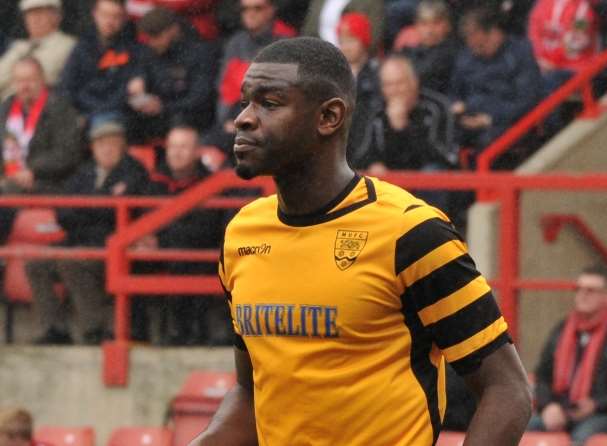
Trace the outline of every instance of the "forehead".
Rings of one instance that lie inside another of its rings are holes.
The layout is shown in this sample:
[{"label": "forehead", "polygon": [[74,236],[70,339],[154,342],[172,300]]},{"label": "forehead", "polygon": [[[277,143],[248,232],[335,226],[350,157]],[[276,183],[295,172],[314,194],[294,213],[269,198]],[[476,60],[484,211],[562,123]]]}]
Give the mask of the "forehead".
[{"label": "forehead", "polygon": [[579,286],[580,285],[599,289],[604,288],[607,284],[605,279],[602,275],[596,274],[584,273],[579,276],[577,281]]},{"label": "forehead", "polygon": [[269,84],[279,87],[280,86],[287,87],[295,85],[298,80],[298,65],[289,63],[253,63],[246,72],[243,84],[243,89],[249,86]]}]

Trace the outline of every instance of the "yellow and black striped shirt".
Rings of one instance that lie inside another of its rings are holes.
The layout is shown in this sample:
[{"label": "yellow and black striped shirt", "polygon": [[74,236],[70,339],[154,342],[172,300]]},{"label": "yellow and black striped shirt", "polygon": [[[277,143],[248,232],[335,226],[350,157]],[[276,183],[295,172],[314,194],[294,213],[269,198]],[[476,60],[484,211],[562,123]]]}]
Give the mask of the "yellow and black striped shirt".
[{"label": "yellow and black striped shirt", "polygon": [[276,196],[262,198],[243,208],[227,227],[219,270],[221,280],[228,294],[239,348],[248,350],[254,368],[255,412],[260,446],[431,446],[436,440],[445,408],[444,359],[462,373],[474,371],[486,356],[508,341],[507,328],[488,285],[467,253],[466,247],[444,214],[396,186],[374,179],[356,177],[341,195],[315,215],[293,217],[280,212]]}]

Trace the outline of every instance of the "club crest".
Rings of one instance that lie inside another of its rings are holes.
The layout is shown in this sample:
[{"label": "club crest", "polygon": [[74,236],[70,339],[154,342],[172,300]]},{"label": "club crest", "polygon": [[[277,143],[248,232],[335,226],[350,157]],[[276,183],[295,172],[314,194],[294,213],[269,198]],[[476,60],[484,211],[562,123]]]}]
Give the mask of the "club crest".
[{"label": "club crest", "polygon": [[336,265],[342,271],[347,269],[352,266],[363,249],[366,243],[368,236],[368,232],[364,231],[337,230],[334,253]]}]

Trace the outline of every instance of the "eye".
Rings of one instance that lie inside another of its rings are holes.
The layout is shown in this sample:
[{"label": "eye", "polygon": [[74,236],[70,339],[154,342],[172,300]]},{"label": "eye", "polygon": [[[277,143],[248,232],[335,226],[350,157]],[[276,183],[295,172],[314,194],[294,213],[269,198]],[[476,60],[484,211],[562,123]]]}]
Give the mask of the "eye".
[{"label": "eye", "polygon": [[240,99],[240,104],[241,110],[243,110],[248,106],[249,102],[250,101],[242,99],[241,101]]},{"label": "eye", "polygon": [[278,107],[279,107],[280,104],[278,102],[271,100],[265,99],[261,101],[261,105],[265,108],[270,109],[274,109]]}]

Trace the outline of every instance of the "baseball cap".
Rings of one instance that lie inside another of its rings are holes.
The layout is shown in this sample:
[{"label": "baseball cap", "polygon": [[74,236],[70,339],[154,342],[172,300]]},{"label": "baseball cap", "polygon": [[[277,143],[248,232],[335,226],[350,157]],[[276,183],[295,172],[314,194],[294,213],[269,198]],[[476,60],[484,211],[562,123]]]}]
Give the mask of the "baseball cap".
[{"label": "baseball cap", "polygon": [[337,30],[339,34],[344,29],[361,42],[366,49],[370,48],[372,41],[372,26],[368,18],[364,13],[352,12],[343,15],[340,20]]},{"label": "baseball cap", "polygon": [[90,127],[88,135],[90,140],[92,140],[111,135],[125,135],[126,131],[125,127],[122,122],[114,119],[107,120],[93,120]]},{"label": "baseball cap", "polygon": [[46,7],[53,7],[59,9],[61,8],[61,0],[21,0],[20,5],[20,11],[24,12],[30,9]]}]

